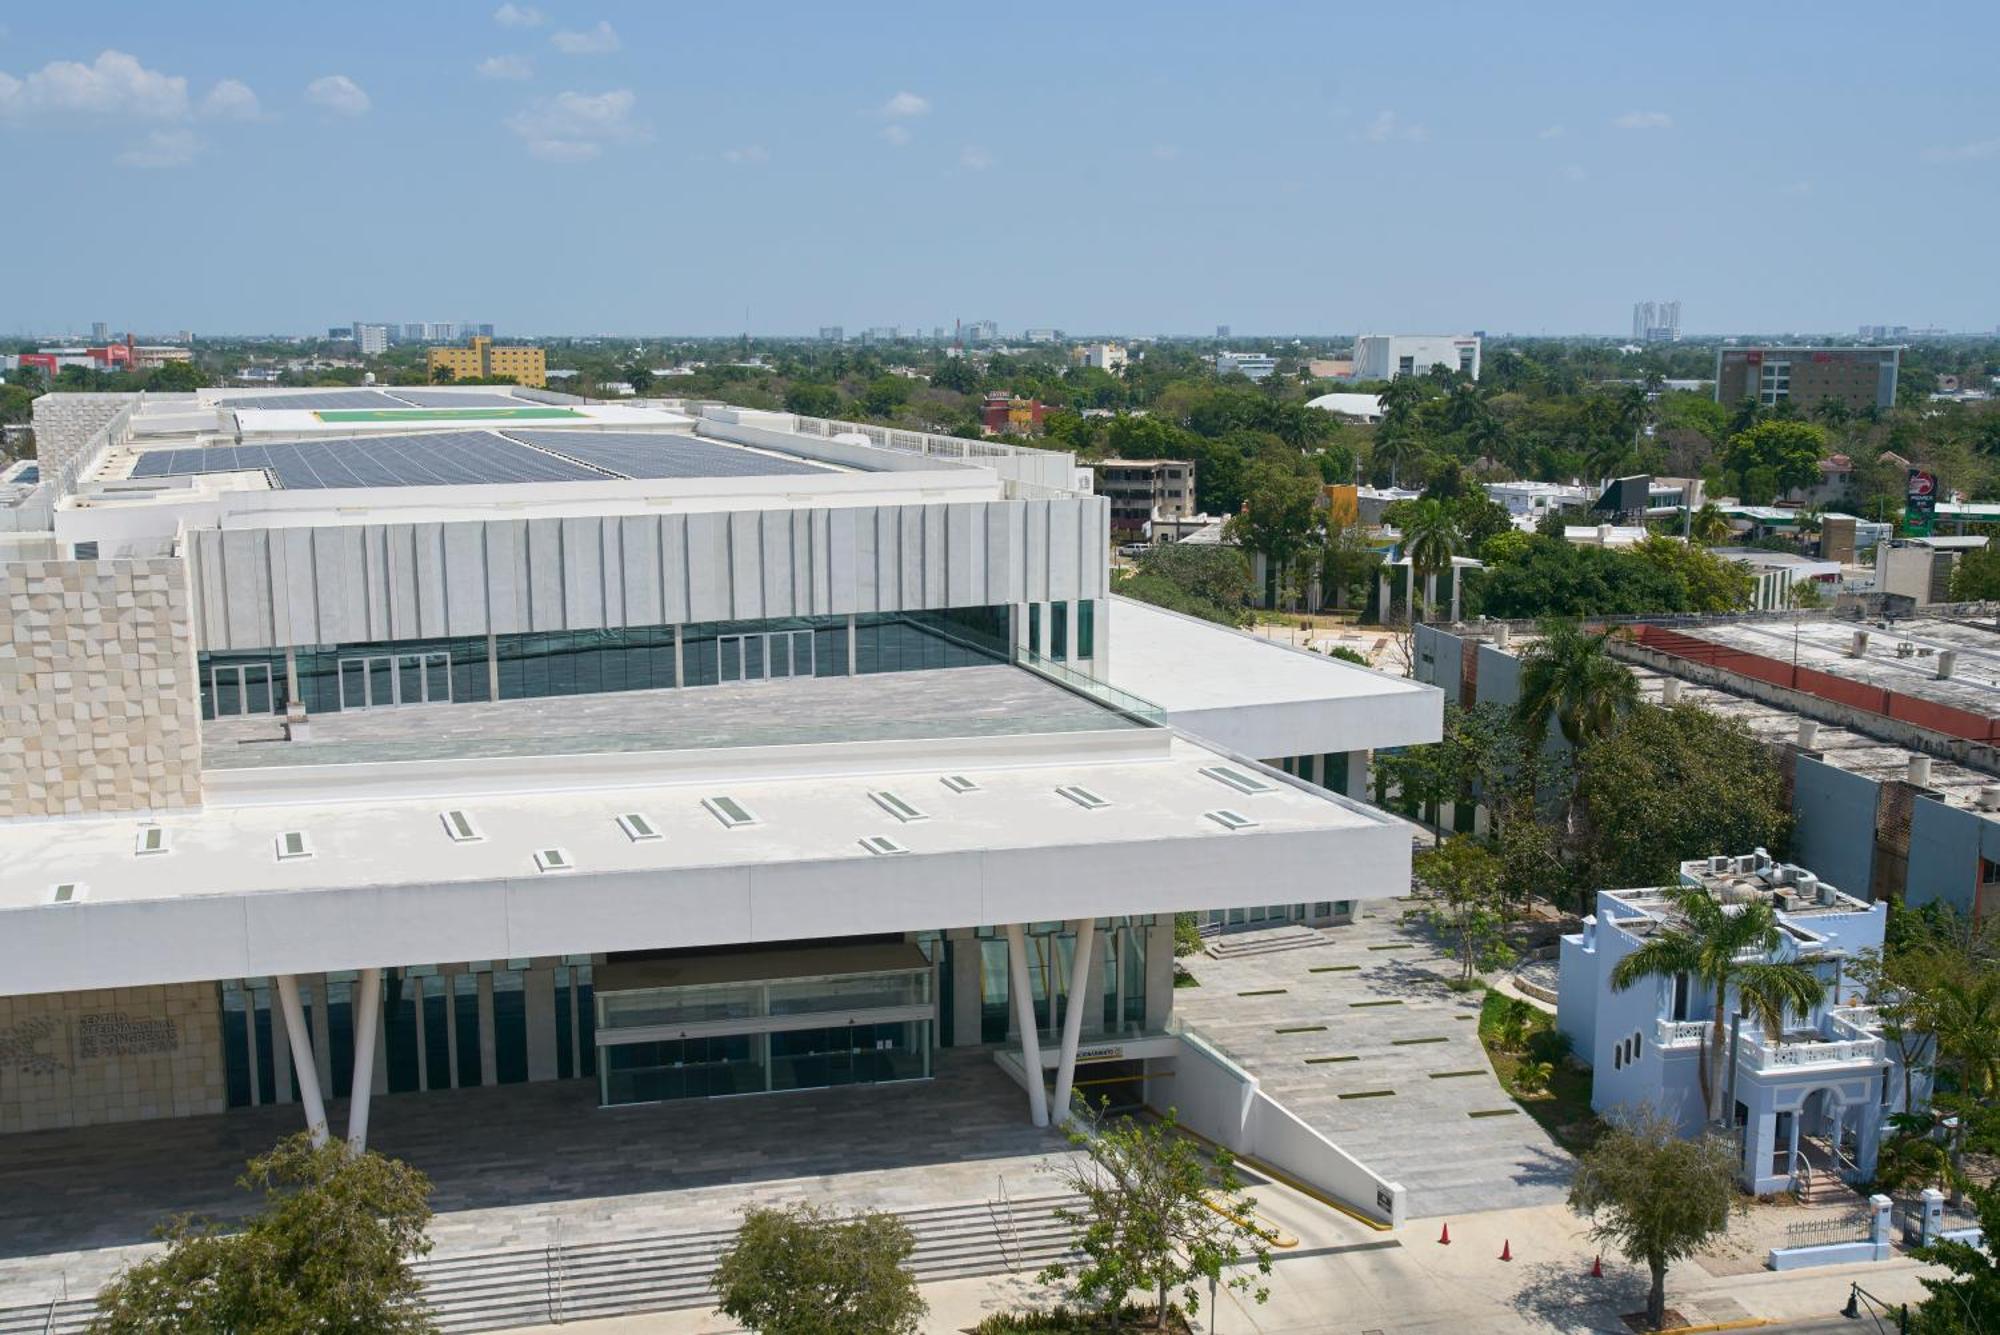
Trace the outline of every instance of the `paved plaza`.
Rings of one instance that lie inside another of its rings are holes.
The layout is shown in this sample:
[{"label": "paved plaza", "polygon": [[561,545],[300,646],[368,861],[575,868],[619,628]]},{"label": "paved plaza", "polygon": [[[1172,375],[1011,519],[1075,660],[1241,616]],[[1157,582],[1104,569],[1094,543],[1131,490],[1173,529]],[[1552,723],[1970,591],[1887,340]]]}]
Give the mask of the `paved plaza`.
[{"label": "paved plaza", "polygon": [[[935,1081],[602,1109],[591,1080],[380,1096],[371,1105],[370,1147],[412,1163],[432,1177],[436,1255],[679,1233],[729,1226],[747,1205],[836,1197],[843,1208],[907,1209],[991,1200],[1002,1190],[1016,1199],[1054,1190],[1043,1165],[1069,1152],[1062,1133],[1030,1126],[1024,1095],[983,1052],[939,1052]],[[234,1185],[246,1159],[304,1126],[297,1106],[285,1105],[214,1116],[0,1136],[0,1307],[16,1306],[101,1286],[148,1239],[157,1221],[180,1211],[225,1218],[255,1203]],[[336,1133],[345,1127],[345,1103],[330,1107]]]},{"label": "paved plaza", "polygon": [[[1452,993],[1444,980],[1455,967],[1426,932],[1400,921],[1407,901],[1367,903],[1355,924],[1322,930],[1327,946],[1217,959],[1202,954],[1181,961],[1202,985],[1176,991],[1176,1015],[1258,1077],[1267,1093],[1370,1168],[1407,1188],[1411,1218],[1526,1207],[1564,1198],[1572,1160],[1501,1088],[1476,1034],[1479,994]],[[1227,937],[1233,948],[1259,934]],[[1264,934],[1273,939],[1300,932],[1292,928]]]}]

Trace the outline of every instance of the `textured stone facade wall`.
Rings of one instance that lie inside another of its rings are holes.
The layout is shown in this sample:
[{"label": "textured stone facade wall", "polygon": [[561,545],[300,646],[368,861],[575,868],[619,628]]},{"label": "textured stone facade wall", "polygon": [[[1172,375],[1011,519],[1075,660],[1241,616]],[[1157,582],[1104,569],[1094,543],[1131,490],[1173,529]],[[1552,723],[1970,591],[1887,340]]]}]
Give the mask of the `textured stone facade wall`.
[{"label": "textured stone facade wall", "polygon": [[159,810],[200,804],[200,710],[185,563],[179,557],[115,561],[29,561],[0,566],[0,817]]},{"label": "textured stone facade wall", "polygon": [[0,998],[0,1133],[218,1113],[226,1108],[226,1087],[220,1007],[215,984],[202,983]]},{"label": "textured stone facade wall", "polygon": [[136,393],[46,393],[33,400],[33,422],[39,463],[43,480],[57,483],[60,491],[68,494],[70,467],[85,462],[94,438],[139,399]]}]

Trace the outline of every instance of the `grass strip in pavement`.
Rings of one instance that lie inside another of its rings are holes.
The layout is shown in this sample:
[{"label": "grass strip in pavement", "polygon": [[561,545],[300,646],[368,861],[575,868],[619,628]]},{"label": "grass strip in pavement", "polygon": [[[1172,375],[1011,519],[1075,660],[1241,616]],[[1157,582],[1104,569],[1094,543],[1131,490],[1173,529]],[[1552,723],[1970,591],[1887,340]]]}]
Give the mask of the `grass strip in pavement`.
[{"label": "grass strip in pavement", "polygon": [[1467,1115],[1471,1118],[1488,1118],[1520,1115],[1521,1110],[1517,1108],[1505,1108],[1503,1109],[1491,1109],[1470,1111]]},{"label": "grass strip in pavement", "polygon": [[1442,1035],[1392,1040],[1392,1046],[1407,1046],[1449,1042],[1448,1037]]},{"label": "grass strip in pavement", "polygon": [[1338,1094],[1337,1098],[1341,1100],[1353,1100],[1392,1097],[1396,1096],[1394,1090],[1373,1090],[1371,1091],[1358,1091]]},{"label": "grass strip in pavement", "polygon": [[1360,1001],[1349,1003],[1351,1008],[1365,1008],[1391,1006],[1399,1006],[1404,1003],[1399,999],[1379,999],[1375,1000]]},{"label": "grass strip in pavement", "polygon": [[1341,964],[1339,965],[1316,966],[1309,968],[1309,973],[1318,974],[1325,973],[1358,971],[1362,966],[1355,964]]},{"label": "grass strip in pavement", "polygon": [[1286,994],[1287,988],[1273,988],[1271,989],[1263,989],[1239,991],[1237,995],[1244,998]]},{"label": "grass strip in pavement", "polygon": [[1288,1027],[1281,1027],[1274,1029],[1274,1033],[1281,1035],[1304,1033],[1326,1032],[1327,1026],[1323,1024]]},{"label": "grass strip in pavement", "polygon": [[1415,943],[1394,943],[1370,945],[1366,948],[1373,951],[1385,951],[1406,950],[1415,948]]},{"label": "grass strip in pavement", "polygon": [[1334,1064],[1355,1062],[1360,1059],[1358,1055],[1329,1055],[1325,1056],[1304,1058],[1305,1064]]},{"label": "grass strip in pavement", "polygon": [[1434,1080],[1473,1077],[1485,1075],[1487,1071],[1475,1069],[1476,1070],[1465,1070],[1430,1073],[1428,1077]]}]

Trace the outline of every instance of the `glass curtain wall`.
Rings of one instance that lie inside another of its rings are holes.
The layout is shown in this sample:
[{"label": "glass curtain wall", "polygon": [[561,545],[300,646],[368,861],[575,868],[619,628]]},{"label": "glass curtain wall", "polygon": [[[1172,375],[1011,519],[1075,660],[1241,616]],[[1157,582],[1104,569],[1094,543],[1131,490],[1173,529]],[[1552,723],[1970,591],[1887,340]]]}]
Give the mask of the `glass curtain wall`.
[{"label": "glass curtain wall", "polygon": [[[1155,921],[1154,915],[1098,920],[1095,938],[1101,1024],[1106,1034],[1142,1032],[1146,1013],[1146,933]],[[1068,992],[1074,955],[1075,934],[1066,923],[1035,923],[1026,931],[1029,981],[1033,993],[1037,1032],[1046,1041],[1058,1041],[1069,1003]],[[1002,927],[981,927],[974,942],[956,943],[962,947],[976,944],[980,952],[981,1008],[981,1043],[1007,1043],[1013,1020],[1008,944]]]}]

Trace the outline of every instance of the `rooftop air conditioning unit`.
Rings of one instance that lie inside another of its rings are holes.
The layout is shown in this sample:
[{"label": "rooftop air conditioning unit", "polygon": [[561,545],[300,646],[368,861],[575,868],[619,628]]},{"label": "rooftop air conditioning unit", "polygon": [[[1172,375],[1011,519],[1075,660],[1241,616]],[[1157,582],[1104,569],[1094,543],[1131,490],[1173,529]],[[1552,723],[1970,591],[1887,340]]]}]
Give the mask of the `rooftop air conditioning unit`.
[{"label": "rooftop air conditioning unit", "polygon": [[1976,800],[1978,808],[1984,811],[1993,811],[2000,810],[2000,783],[1990,783],[1981,785],[1978,791]]},{"label": "rooftop air conditioning unit", "polygon": [[1801,870],[1798,874],[1795,882],[1795,886],[1798,896],[1803,900],[1810,901],[1816,897],[1820,884],[1819,878],[1813,873]]},{"label": "rooftop air conditioning unit", "polygon": [[1731,864],[1731,858],[1727,855],[1714,855],[1709,858],[1709,870],[1711,874],[1719,875],[1729,872]]}]

